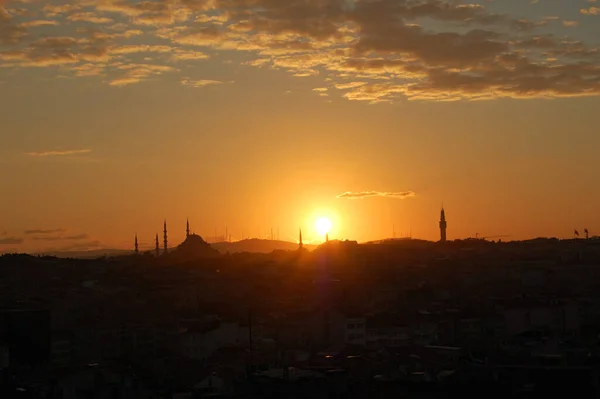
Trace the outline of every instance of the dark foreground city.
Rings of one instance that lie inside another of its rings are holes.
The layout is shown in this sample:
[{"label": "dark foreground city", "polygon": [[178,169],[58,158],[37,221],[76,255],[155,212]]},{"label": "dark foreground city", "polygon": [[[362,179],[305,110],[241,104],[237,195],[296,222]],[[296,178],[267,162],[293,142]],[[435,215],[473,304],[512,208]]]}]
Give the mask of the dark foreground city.
[{"label": "dark foreground city", "polygon": [[567,240],[545,239],[505,243],[475,239],[438,243],[407,239],[365,244],[330,241],[310,251],[304,248],[266,253],[219,253],[197,235],[189,235],[185,242],[157,256],[153,252],[86,260],[24,255],[5,255],[0,258],[0,354],[2,398],[178,398],[229,397],[349,398],[544,397],[597,397],[600,393],[600,284],[596,275],[600,262],[600,239]]}]

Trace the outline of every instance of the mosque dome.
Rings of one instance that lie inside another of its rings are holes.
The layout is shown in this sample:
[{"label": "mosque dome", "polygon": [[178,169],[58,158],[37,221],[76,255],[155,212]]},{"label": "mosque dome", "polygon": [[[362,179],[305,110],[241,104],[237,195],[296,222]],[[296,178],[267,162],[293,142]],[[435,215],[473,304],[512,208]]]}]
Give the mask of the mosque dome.
[{"label": "mosque dome", "polygon": [[189,234],[186,238],[176,249],[177,254],[182,256],[186,258],[194,258],[201,257],[214,256],[220,253],[215,249],[203,239],[200,235],[194,234]]}]

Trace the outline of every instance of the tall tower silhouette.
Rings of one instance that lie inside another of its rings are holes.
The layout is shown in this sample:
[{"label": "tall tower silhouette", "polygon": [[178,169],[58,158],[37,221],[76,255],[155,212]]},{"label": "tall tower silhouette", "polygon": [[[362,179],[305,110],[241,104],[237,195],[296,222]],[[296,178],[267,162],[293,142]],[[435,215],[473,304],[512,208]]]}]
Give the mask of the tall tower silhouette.
[{"label": "tall tower silhouette", "polygon": [[156,254],[157,259],[160,255],[159,240],[159,236],[157,232],[155,240],[156,249],[155,247]]},{"label": "tall tower silhouette", "polygon": [[186,238],[190,236],[190,228],[189,219],[187,219],[186,226]]},{"label": "tall tower silhouette", "polygon": [[445,216],[445,211],[443,207],[442,206],[439,224],[440,232],[440,242],[446,242],[446,234],[447,224]]},{"label": "tall tower silhouette", "polygon": [[136,255],[139,254],[138,240],[137,233],[135,236],[134,246],[135,248],[135,253]]},{"label": "tall tower silhouette", "polygon": [[302,233],[301,229],[299,229],[299,249],[302,249],[303,248],[303,244]]},{"label": "tall tower silhouette", "polygon": [[164,249],[163,254],[166,254],[168,251],[168,246],[167,231],[167,227],[166,220],[164,221],[163,234],[163,241]]}]

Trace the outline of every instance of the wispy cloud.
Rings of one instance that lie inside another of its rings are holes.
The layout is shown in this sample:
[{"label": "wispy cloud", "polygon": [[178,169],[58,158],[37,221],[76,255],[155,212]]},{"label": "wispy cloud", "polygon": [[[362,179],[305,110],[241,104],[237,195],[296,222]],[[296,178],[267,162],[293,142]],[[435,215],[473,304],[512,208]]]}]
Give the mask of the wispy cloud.
[{"label": "wispy cloud", "polygon": [[0,239],[0,245],[12,245],[19,244],[23,243],[24,240],[22,238],[10,237],[6,237],[8,238],[4,238]]},{"label": "wispy cloud", "polygon": [[40,20],[34,20],[32,21],[27,21],[20,24],[21,27],[30,28],[28,27],[48,26],[54,26],[58,25],[58,21]]},{"label": "wispy cloud", "polygon": [[77,155],[91,153],[92,150],[88,149],[78,149],[74,150],[53,150],[45,151],[31,152],[27,152],[26,155],[30,156],[39,157],[56,156],[60,156]]},{"label": "wispy cloud", "polygon": [[51,248],[46,251],[85,251],[97,249],[101,248],[104,245],[100,241],[94,240],[92,241],[88,241],[74,242],[67,245],[55,248]]},{"label": "wispy cloud", "polygon": [[67,230],[60,228],[56,228],[58,229],[39,229],[25,230],[23,234],[30,235],[49,234],[53,234],[65,232]]},{"label": "wispy cloud", "polygon": [[413,197],[416,195],[413,191],[397,192],[390,192],[368,191],[362,192],[346,192],[337,196],[337,198],[360,199],[370,197],[384,197],[402,199]]},{"label": "wispy cloud", "polygon": [[575,27],[579,25],[579,22],[577,21],[564,20],[562,23],[563,23],[563,26],[568,27]]},{"label": "wispy cloud", "polygon": [[222,82],[214,80],[190,80],[185,79],[181,80],[182,84],[190,87],[199,88],[210,85],[221,84],[222,84]]},{"label": "wispy cloud", "polygon": [[40,241],[74,241],[87,239],[90,237],[86,234],[77,234],[79,235],[65,236],[50,236],[34,237],[33,240]]}]

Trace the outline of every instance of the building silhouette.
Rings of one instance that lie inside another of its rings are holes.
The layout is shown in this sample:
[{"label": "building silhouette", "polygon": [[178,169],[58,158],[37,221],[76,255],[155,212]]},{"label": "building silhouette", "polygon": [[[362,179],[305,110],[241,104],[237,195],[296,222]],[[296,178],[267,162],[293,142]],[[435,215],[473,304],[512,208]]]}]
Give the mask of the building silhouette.
[{"label": "building silhouette", "polygon": [[446,234],[447,224],[445,216],[445,211],[443,207],[442,206],[439,224],[440,232],[440,242],[446,242]]},{"label": "building silhouette", "polygon": [[156,257],[158,258],[160,255],[159,240],[159,236],[157,232],[155,240],[155,245]]},{"label": "building silhouette", "polygon": [[303,244],[302,233],[301,229],[299,229],[299,249],[302,249],[303,248]]},{"label": "building silhouette", "polygon": [[164,247],[163,254],[167,254],[168,252],[168,245],[167,228],[167,224],[165,219],[163,229],[163,243]]},{"label": "building silhouette", "polygon": [[[3,366],[24,367],[28,368],[45,364],[48,362],[51,352],[51,320],[50,311],[46,309],[15,309],[13,310],[4,310],[0,311],[0,340],[8,349],[8,364]],[[0,396],[5,396],[0,393]]]},{"label": "building silhouette", "polygon": [[[186,237],[183,243],[172,248],[173,251],[169,251],[168,234],[166,219],[163,224],[163,244],[162,253],[160,247],[159,232],[155,236],[155,255],[157,258],[172,254],[177,255],[186,254],[190,255],[205,254],[213,255],[218,252],[208,245],[201,237],[191,230],[189,219],[186,219]],[[135,254],[139,254],[138,236],[136,232],[134,240],[134,248]],[[207,246],[211,248],[207,250]]]}]

